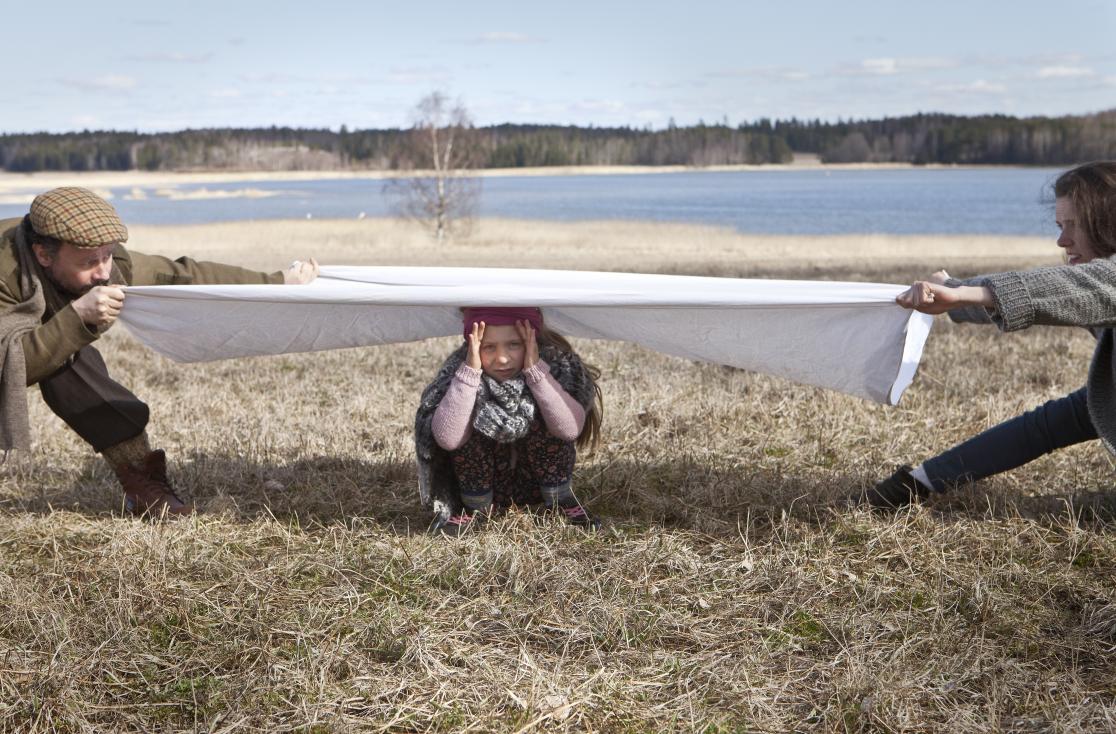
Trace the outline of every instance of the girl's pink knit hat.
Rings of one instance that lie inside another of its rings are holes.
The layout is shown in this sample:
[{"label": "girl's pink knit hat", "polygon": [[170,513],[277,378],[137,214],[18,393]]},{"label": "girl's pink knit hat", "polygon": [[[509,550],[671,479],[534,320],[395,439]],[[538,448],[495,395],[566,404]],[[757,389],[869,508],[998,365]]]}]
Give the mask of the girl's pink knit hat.
[{"label": "girl's pink knit hat", "polygon": [[463,309],[463,333],[466,340],[472,332],[473,324],[483,321],[487,325],[515,325],[517,321],[528,321],[538,333],[542,328],[543,320],[541,310],[535,307],[469,307]]}]

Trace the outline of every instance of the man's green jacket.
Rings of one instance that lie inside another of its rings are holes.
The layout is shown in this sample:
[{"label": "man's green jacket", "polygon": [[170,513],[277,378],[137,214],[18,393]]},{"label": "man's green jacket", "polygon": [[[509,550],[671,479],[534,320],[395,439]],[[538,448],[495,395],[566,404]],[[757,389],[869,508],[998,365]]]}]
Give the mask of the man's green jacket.
[{"label": "man's green jacket", "polygon": [[[186,257],[174,259],[128,251],[123,245],[117,245],[112,257],[127,285],[246,284],[280,284],[284,282],[282,272],[264,273],[219,263],[196,261]],[[100,334],[83,323],[71,304],[56,313],[45,315],[43,324],[23,334],[22,343],[26,365],[26,382],[31,385],[48,376],[64,364],[69,357],[98,338]],[[0,220],[0,314],[27,298],[22,292],[19,259],[15,249],[15,230],[23,218]]]}]

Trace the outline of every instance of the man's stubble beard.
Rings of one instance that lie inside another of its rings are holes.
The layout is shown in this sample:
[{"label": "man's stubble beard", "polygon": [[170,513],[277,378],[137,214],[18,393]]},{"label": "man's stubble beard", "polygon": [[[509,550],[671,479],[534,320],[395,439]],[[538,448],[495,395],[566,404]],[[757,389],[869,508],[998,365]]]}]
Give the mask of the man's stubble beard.
[{"label": "man's stubble beard", "polygon": [[106,279],[99,279],[82,288],[76,292],[64,286],[55,275],[52,268],[41,268],[44,274],[56,290],[66,296],[71,300],[79,298],[87,293],[95,287],[102,286],[106,286],[110,284],[110,280]]}]

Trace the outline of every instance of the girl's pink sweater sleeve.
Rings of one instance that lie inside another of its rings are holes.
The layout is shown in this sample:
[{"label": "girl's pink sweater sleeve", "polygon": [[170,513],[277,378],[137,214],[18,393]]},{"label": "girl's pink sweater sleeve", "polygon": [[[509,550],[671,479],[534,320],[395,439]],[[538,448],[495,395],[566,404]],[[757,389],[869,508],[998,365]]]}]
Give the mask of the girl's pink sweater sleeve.
[{"label": "girl's pink sweater sleeve", "polygon": [[535,365],[523,371],[526,382],[534,397],[549,433],[555,437],[567,441],[573,441],[580,435],[585,419],[585,410],[575,399],[566,392],[550,373],[549,366],[540,359]]},{"label": "girl's pink sweater sleeve", "polygon": [[433,436],[437,444],[446,451],[453,451],[461,447],[468,439],[472,431],[471,420],[482,372],[463,363],[459,366],[449,387],[435,411],[432,421]]}]

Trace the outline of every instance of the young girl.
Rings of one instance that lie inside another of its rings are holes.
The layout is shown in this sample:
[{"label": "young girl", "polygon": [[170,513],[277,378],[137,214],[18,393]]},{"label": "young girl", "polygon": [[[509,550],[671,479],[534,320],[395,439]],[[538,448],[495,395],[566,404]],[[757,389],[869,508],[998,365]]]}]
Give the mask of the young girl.
[{"label": "young girl", "polygon": [[1099,438],[1109,451],[1116,450],[1116,256],[1116,161],[1102,161],[1079,166],[1060,175],[1054,185],[1056,222],[1061,232],[1056,244],[1064,250],[1066,265],[980,276],[963,281],[952,279],[943,270],[914,285],[896,299],[900,305],[931,314],[948,313],[954,321],[992,323],[1007,332],[1039,324],[1087,327],[1097,340],[1086,386],[998,425],[914,467],[903,466],[866,493],[864,499],[873,507],[894,508],[1019,466],[1059,448]]},{"label": "young girl", "polygon": [[464,308],[464,344],[447,358],[432,383],[424,389],[416,417],[415,435],[421,500],[435,507],[433,530],[455,536],[483,523],[494,508],[543,504],[573,524],[596,530],[601,525],[576,499],[571,484],[577,447],[596,447],[603,408],[597,370],[584,364],[564,338],[546,328],[539,308]]}]

